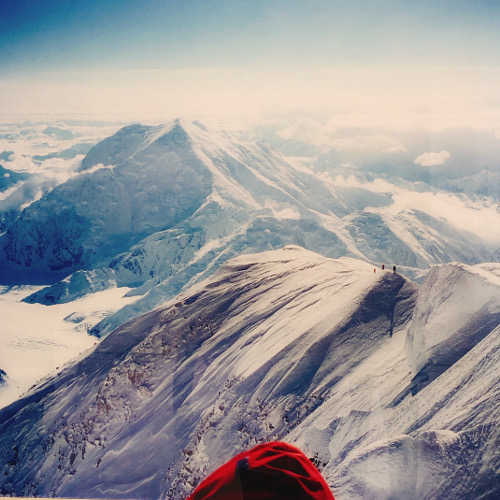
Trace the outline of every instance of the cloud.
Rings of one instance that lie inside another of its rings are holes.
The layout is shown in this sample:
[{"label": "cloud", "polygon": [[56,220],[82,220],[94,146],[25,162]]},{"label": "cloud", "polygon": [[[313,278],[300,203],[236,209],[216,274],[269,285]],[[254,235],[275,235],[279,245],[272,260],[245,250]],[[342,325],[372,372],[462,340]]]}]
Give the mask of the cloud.
[{"label": "cloud", "polygon": [[377,152],[387,144],[392,142],[393,139],[387,134],[381,134],[371,130],[367,130],[362,133],[350,135],[343,137],[338,137],[331,140],[329,145],[337,151],[341,152],[354,151],[368,151]]},{"label": "cloud", "polygon": [[403,152],[401,153],[405,153],[408,152],[407,148],[403,145],[396,145],[398,146],[394,146],[388,147],[382,150],[383,153],[393,154]]},{"label": "cloud", "polygon": [[[98,163],[92,167],[87,169],[82,172],[77,174],[78,175],[85,175],[93,173],[99,170],[106,169],[114,170],[116,165],[105,165],[102,163]],[[84,156],[82,155],[80,156],[79,156],[74,164],[74,166],[73,170],[77,169],[81,164],[82,159],[83,160]]]},{"label": "cloud", "polygon": [[444,163],[451,157],[451,153],[447,151],[443,150],[439,153],[435,152],[427,152],[417,157],[414,161],[415,164],[420,165],[425,167],[432,166],[440,165]]},{"label": "cloud", "polygon": [[[493,132],[500,121],[500,104],[496,101],[500,80],[500,69],[495,66],[481,68],[420,66],[388,68],[384,66],[333,66],[329,64],[300,71],[295,65],[291,67],[276,65],[271,68],[191,67],[175,69],[154,69],[110,71],[74,70],[48,72],[0,78],[0,118],[10,123],[23,112],[35,119],[37,114],[53,117],[94,117],[130,121],[166,121],[179,116],[201,118],[205,116],[252,119],[264,116],[329,116],[335,118],[325,132],[327,141],[333,135],[329,127],[340,129],[353,128],[371,129],[377,133],[423,131],[432,133],[453,128],[471,127]],[[393,138],[390,142],[381,144],[378,150],[400,143]],[[317,126],[313,122],[304,134],[312,133]],[[478,81],[482,85],[478,93]]]},{"label": "cloud", "polygon": [[344,127],[343,118],[339,116],[334,116],[323,124],[308,118],[302,119],[291,126],[278,132],[278,135],[286,139],[292,139],[316,146],[327,150],[334,149],[339,152],[354,151],[379,151],[383,148],[393,144],[395,139],[390,134],[384,133],[379,133],[376,129],[370,128]]},{"label": "cloud", "polygon": [[439,219],[444,219],[457,228],[473,233],[487,241],[497,244],[500,242],[500,215],[496,206],[467,199],[463,200],[458,196],[442,192],[436,193],[424,192],[420,193],[401,189],[392,195],[394,202],[390,207],[383,209],[389,212],[395,214],[409,210],[419,210]]},{"label": "cloud", "polygon": [[324,125],[308,118],[300,120],[293,125],[283,130],[278,132],[278,135],[286,139],[291,139],[318,146],[322,146],[329,143],[336,131],[336,127],[333,127],[328,124]]}]

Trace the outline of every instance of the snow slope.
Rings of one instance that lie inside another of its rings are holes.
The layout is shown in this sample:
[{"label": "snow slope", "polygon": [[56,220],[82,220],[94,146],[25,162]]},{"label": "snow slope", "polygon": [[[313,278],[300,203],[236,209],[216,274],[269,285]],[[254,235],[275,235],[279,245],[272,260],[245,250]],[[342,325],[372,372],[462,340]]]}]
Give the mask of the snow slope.
[{"label": "snow slope", "polygon": [[0,157],[4,170],[0,166],[0,233],[6,231],[27,207],[47,194],[56,186],[66,181],[75,174],[76,167],[81,164],[83,157],[95,143],[117,130],[120,126],[94,122],[81,122],[73,120],[67,123],[59,122],[52,123],[40,122],[36,123],[30,122],[0,124]]},{"label": "snow slope", "polygon": [[[452,265],[435,268],[421,287],[392,272],[374,272],[370,264],[346,257],[335,261],[294,246],[277,251],[241,256],[226,263],[216,274],[153,311],[126,323],[100,342],[90,353],[41,384],[23,398],[0,412],[1,494],[121,498],[184,498],[199,480],[237,452],[264,440],[281,439],[298,445],[319,464],[337,499],[495,498],[500,493],[498,431],[500,400],[498,365],[500,354],[498,316],[500,267],[495,265],[467,267]],[[470,338],[448,368],[424,385],[410,391],[418,367],[413,347],[422,335],[429,344],[426,360],[456,343],[447,340]],[[444,333],[434,319],[434,313],[455,320]],[[470,321],[483,324],[480,338],[474,340]],[[440,292],[445,299],[433,306],[433,294]],[[480,288],[483,292],[478,300],[470,301]]]}]

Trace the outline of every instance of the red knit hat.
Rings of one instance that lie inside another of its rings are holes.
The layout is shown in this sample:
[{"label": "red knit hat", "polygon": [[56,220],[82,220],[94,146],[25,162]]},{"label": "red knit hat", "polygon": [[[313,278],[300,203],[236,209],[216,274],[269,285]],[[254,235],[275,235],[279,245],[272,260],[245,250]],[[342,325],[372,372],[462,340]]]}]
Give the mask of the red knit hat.
[{"label": "red knit hat", "polygon": [[321,474],[311,462],[298,448],[282,442],[272,442],[259,445],[248,451],[237,455],[214,472],[200,484],[188,500],[312,500],[334,500],[332,493]]}]

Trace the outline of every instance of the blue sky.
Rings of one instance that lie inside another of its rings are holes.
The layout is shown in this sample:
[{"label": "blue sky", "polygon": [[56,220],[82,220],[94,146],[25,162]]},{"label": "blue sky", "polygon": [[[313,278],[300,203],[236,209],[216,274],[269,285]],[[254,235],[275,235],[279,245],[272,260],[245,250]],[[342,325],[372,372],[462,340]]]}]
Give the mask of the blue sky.
[{"label": "blue sky", "polygon": [[[0,104],[27,112],[31,106],[40,110],[88,109],[99,88],[106,95],[116,89],[115,107],[142,93],[159,96],[163,87],[170,100],[163,96],[161,105],[189,101],[188,91],[194,98],[194,104],[212,102],[210,109],[216,108],[222,97],[217,89],[234,101],[231,106],[241,108],[246,95],[253,106],[281,101],[286,105],[281,89],[288,91],[291,106],[338,85],[340,94],[350,87],[361,93],[364,101],[368,93],[393,95],[392,86],[408,85],[413,94],[424,87],[441,88],[449,81],[456,88],[456,78],[466,83],[456,93],[469,94],[479,78],[496,79],[500,55],[500,2],[493,0],[421,0],[417,2],[386,0],[308,0],[216,0],[165,1],[157,0],[3,0],[0,20],[0,88],[4,96]],[[74,102],[79,91],[81,98],[80,109]],[[318,86],[318,80],[326,74],[323,85]],[[494,91],[485,98],[495,100]],[[140,98],[135,108],[145,104]],[[319,106],[319,99],[310,106]],[[58,94],[62,102],[55,103]],[[130,81],[125,88],[123,79]]]},{"label": "blue sky", "polygon": [[414,2],[396,1],[252,0],[194,0],[188,1],[134,0],[3,0],[0,21],[0,66],[4,75],[40,70],[123,68],[238,67],[265,67],[271,65],[281,65],[390,64],[405,62],[410,58],[417,64],[498,64],[500,33],[497,26],[500,19],[500,1],[426,1]]}]

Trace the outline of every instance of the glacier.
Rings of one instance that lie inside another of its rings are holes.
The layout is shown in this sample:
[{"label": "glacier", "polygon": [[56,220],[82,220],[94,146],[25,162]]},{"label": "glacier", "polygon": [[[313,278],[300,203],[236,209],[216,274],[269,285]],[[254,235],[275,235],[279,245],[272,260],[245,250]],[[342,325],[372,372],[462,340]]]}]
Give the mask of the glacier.
[{"label": "glacier", "polygon": [[117,498],[184,498],[202,478],[236,453],[263,441],[281,439],[296,445],[316,461],[337,499],[442,498],[492,499],[500,495],[500,463],[498,421],[500,407],[499,358],[500,265],[494,264],[467,265],[455,263],[434,266],[421,285],[389,270],[373,272],[372,264],[352,258],[331,259],[296,246],[287,246],[280,250],[241,255],[224,263],[215,274],[184,291],[160,307],[120,326],[80,358],[38,385],[18,401],[0,411],[0,492],[5,495]]}]

